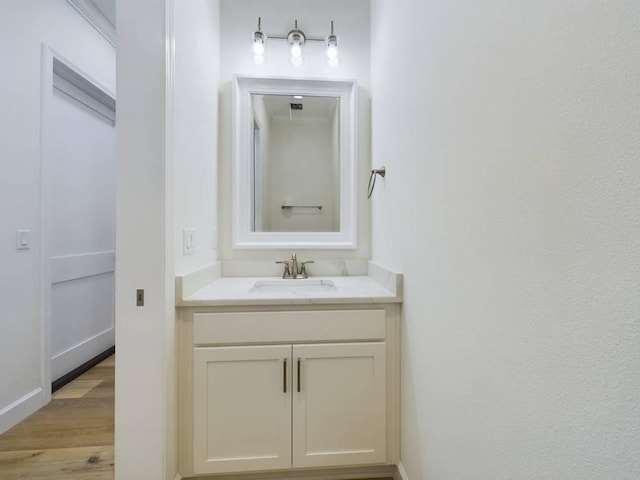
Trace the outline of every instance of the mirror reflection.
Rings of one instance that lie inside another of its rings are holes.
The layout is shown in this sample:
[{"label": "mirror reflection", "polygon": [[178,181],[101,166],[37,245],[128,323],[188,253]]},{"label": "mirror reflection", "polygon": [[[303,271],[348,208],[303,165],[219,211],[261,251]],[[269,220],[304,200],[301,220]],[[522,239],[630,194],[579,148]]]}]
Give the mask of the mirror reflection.
[{"label": "mirror reflection", "polygon": [[253,114],[253,170],[252,227],[254,232],[340,232],[340,97],[289,95],[274,95],[252,94],[251,99]]}]

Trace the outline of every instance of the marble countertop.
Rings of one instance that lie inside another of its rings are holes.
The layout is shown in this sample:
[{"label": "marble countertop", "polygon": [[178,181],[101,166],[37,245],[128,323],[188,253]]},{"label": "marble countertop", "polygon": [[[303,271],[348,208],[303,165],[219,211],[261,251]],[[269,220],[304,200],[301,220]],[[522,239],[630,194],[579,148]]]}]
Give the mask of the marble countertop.
[{"label": "marble countertop", "polygon": [[[253,287],[259,282],[278,282],[280,277],[222,277],[189,294],[177,299],[177,306],[182,307],[258,305],[326,304],[400,303],[403,299],[398,293],[386,288],[380,283],[370,276],[321,276],[308,279],[315,281],[321,280],[333,282],[336,288],[325,291],[306,291],[302,288],[293,287],[279,291],[272,289],[266,291],[255,291]],[[291,282],[305,282],[305,280],[292,280]]]}]

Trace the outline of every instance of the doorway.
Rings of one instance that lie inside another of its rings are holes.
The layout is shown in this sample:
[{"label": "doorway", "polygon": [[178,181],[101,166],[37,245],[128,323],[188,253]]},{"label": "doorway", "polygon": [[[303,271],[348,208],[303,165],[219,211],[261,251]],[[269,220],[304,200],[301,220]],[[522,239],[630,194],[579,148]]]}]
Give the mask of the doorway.
[{"label": "doorway", "polygon": [[58,53],[44,45],[43,54],[42,128],[42,191],[43,269],[44,367],[45,384],[67,377],[114,347],[115,192],[116,155],[115,142],[115,96]]}]

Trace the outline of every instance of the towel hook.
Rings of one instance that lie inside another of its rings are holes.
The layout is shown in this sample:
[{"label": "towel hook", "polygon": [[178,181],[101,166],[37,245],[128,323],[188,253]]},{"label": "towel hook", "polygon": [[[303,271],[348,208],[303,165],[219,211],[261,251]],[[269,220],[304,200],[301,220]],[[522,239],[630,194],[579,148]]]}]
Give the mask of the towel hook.
[{"label": "towel hook", "polygon": [[368,188],[368,194],[367,198],[370,198],[372,194],[375,187],[376,179],[376,175],[379,175],[384,178],[386,174],[386,169],[383,165],[381,168],[376,169],[372,169],[371,174],[369,181]]}]

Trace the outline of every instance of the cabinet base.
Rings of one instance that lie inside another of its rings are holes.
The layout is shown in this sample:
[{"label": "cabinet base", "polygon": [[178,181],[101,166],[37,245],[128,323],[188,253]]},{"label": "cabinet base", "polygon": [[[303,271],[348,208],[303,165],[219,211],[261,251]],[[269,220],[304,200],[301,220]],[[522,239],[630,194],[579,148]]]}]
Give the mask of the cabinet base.
[{"label": "cabinet base", "polygon": [[191,479],[204,480],[312,480],[348,480],[371,479],[381,479],[391,478],[395,480],[403,480],[396,465],[384,465],[382,466],[343,468],[323,469],[295,470],[258,473],[234,474],[223,474],[186,477],[177,476],[175,480],[187,480]]}]

